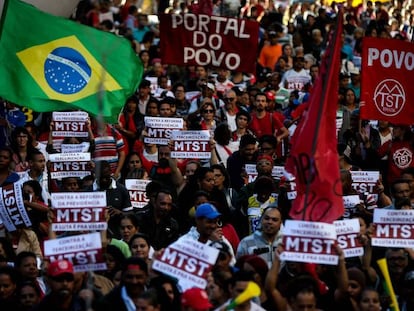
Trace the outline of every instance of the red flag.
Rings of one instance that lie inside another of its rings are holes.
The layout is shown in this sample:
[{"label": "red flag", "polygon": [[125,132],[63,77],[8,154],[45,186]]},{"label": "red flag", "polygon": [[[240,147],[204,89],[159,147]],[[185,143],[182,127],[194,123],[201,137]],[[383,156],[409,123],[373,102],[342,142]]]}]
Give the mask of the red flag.
[{"label": "red flag", "polygon": [[331,223],[339,218],[344,212],[337,147],[336,126],[336,112],[337,108],[340,61],[342,26],[342,14],[338,14],[336,30],[331,34],[329,45],[324,54],[320,68],[320,74],[311,92],[309,107],[303,116],[291,140],[291,151],[285,166],[286,170],[295,176],[297,188],[297,197],[294,201],[289,215],[296,220],[305,220]]},{"label": "red flag", "polygon": [[414,76],[413,72],[414,66],[414,43],[406,42],[400,40],[377,38],[364,38],[363,42],[361,80],[361,102],[360,111],[362,119],[372,119],[389,121],[389,122],[409,125],[413,123],[414,117],[414,94],[412,91],[412,86],[414,82]]}]

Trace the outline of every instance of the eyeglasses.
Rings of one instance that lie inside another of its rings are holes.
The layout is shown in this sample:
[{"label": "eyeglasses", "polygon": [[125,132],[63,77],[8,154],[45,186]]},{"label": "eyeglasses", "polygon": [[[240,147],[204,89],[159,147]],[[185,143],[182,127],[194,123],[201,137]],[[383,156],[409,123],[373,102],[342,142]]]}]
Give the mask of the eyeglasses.
[{"label": "eyeglasses", "polygon": [[230,98],[225,98],[225,100],[232,101],[233,101],[236,99],[232,97],[228,97]]},{"label": "eyeglasses", "polygon": [[207,109],[202,111],[204,112],[202,113],[214,113],[214,110],[212,109]]}]

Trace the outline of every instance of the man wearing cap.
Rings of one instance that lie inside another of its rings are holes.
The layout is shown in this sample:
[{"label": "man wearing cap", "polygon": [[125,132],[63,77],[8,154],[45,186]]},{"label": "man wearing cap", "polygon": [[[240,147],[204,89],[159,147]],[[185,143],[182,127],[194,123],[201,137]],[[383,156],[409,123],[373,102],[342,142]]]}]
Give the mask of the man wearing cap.
[{"label": "man wearing cap", "polygon": [[225,105],[219,109],[218,113],[219,115],[220,121],[225,122],[226,122],[229,128],[232,132],[236,130],[237,129],[236,120],[236,115],[238,111],[238,108],[236,104],[237,98],[236,93],[234,90],[230,89],[231,90],[226,90],[224,93],[224,99]]},{"label": "man wearing cap", "polygon": [[219,219],[221,215],[217,210],[215,206],[209,203],[203,203],[197,207],[195,215],[195,221],[196,225],[191,227],[189,231],[185,235],[181,236],[179,240],[186,239],[196,240],[202,243],[206,243],[210,244],[214,241],[222,241],[227,244],[231,252],[232,257],[231,264],[235,264],[235,260],[231,244],[223,235],[221,228],[221,223]]},{"label": "man wearing cap", "polygon": [[355,95],[357,101],[359,101],[360,97],[361,79],[360,70],[358,67],[354,67],[350,72],[351,82],[348,87],[352,89],[354,91]]},{"label": "man wearing cap", "polygon": [[207,311],[211,309],[213,305],[209,302],[208,296],[205,290],[195,287],[194,287],[184,291],[181,297],[181,311]]},{"label": "man wearing cap", "polygon": [[202,104],[204,98],[211,98],[216,108],[216,110],[224,106],[224,102],[220,99],[216,97],[215,92],[216,91],[215,86],[212,82],[207,82],[201,85],[201,95],[195,98],[191,101],[191,104],[189,109],[188,112],[190,114],[198,111]]},{"label": "man wearing cap", "polygon": [[47,281],[50,291],[32,310],[37,311],[59,310],[76,311],[86,310],[85,303],[79,296],[74,293],[74,272],[72,263],[67,260],[57,260],[50,263],[47,270]]}]

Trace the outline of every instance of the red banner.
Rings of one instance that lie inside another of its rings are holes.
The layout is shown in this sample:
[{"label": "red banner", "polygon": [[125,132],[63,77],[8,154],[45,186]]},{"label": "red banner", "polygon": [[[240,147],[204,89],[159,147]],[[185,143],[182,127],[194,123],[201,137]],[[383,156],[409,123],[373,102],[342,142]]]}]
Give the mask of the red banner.
[{"label": "red banner", "polygon": [[405,124],[409,125],[414,123],[414,94],[411,90],[414,80],[414,44],[399,40],[366,37],[363,41],[361,80],[361,95],[360,114],[362,119],[372,119],[389,121],[393,123]]},{"label": "red banner", "polygon": [[294,220],[307,220],[331,223],[342,215],[344,211],[341,183],[339,171],[339,163],[337,151],[336,124],[336,115],[338,96],[338,81],[340,65],[340,54],[341,46],[340,37],[342,33],[342,14],[339,14],[335,33],[331,34],[329,45],[324,55],[320,70],[320,74],[312,90],[308,109],[304,114],[291,140],[291,152],[286,163],[286,170],[295,176],[297,188],[297,197],[293,202],[290,215]]},{"label": "red banner", "polygon": [[212,16],[201,14],[186,14],[182,15],[176,14],[164,14],[160,16],[160,41],[161,57],[164,63],[169,64],[184,65],[193,65],[210,66],[245,72],[255,72],[255,68],[258,45],[259,24],[257,22],[244,19],[231,18],[219,16]]}]

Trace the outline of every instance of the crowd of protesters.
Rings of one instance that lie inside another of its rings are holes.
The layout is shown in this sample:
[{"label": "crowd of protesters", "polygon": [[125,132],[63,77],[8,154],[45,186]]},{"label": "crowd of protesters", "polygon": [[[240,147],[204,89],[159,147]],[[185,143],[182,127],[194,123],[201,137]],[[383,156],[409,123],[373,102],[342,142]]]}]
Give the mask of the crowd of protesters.
[{"label": "crowd of protesters", "polygon": [[[22,184],[24,203],[32,220],[33,227],[9,232],[2,225],[0,241],[0,305],[2,310],[225,310],[229,302],[245,290],[250,281],[261,287],[261,295],[236,306],[234,310],[334,310],[376,311],[389,309],[392,302],[383,285],[384,278],[376,263],[377,259],[386,258],[392,285],[401,311],[414,310],[414,249],[372,247],[371,240],[374,208],[412,209],[414,205],[414,140],[413,127],[376,120],[360,120],[359,113],[362,39],[366,36],[412,41],[414,8],[409,1],[371,2],[353,6],[351,0],[344,3],[293,2],[261,0],[243,1],[149,1],[82,0],[71,18],[81,23],[128,38],[143,64],[144,76],[135,94],[126,101],[117,123],[110,124],[90,115],[87,138],[66,138],[59,144],[82,144],[85,152],[92,153],[91,175],[83,178],[68,177],[52,185],[46,169],[49,155],[60,151],[51,134],[51,113],[39,113],[26,108],[20,103],[3,102],[0,121],[0,187],[18,182]],[[380,177],[371,193],[360,194],[360,201],[344,218],[359,218],[361,229],[359,239],[364,247],[364,256],[345,259],[342,249],[335,247],[340,262],[336,266],[282,261],[279,255],[283,252],[282,229],[292,203],[290,180],[273,177],[273,166],[283,166],[289,154],[289,140],[307,105],[312,87],[318,77],[320,62],[327,44],[327,39],[339,9],[344,10],[344,31],[342,35],[341,70],[339,81],[338,98],[331,98],[332,104],[337,106],[337,129],[339,164],[344,195],[358,194],[351,186],[351,170],[380,171]],[[163,63],[159,48],[159,27],[154,18],[161,13],[176,14],[203,13],[250,19],[260,23],[259,46],[256,73],[232,72],[226,69],[202,66],[179,66]],[[74,272],[71,261],[61,260],[50,263],[43,253],[43,241],[57,237],[51,230],[50,192],[106,191],[108,207],[108,228],[103,243],[107,271]],[[176,280],[151,269],[152,259],[178,239],[194,239],[220,249],[218,260],[209,274],[207,288],[180,290]],[[207,160],[171,158],[171,145],[158,145],[143,141],[147,135],[143,116],[184,118],[184,130],[210,130],[211,159]],[[133,209],[125,183],[125,179],[144,179],[152,181],[146,187],[147,206]],[[246,164],[256,165],[257,177],[252,182],[244,168]]]}]

